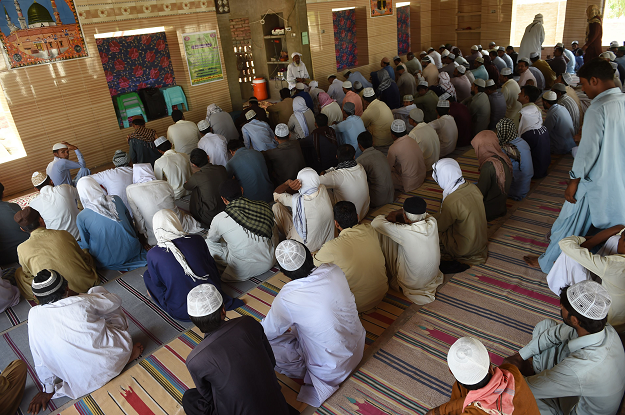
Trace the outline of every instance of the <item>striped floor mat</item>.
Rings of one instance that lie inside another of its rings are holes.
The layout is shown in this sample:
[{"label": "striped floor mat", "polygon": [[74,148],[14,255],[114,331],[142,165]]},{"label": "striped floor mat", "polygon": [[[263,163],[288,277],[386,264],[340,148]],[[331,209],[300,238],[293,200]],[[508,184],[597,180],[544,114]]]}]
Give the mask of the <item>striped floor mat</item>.
[{"label": "striped floor mat", "polygon": [[546,237],[560,210],[572,160],[569,155],[552,168],[549,174],[495,233],[490,241],[488,262],[481,266],[474,266],[464,273],[455,275],[438,293],[436,301],[424,307],[407,322],[377,353],[346,381],[338,392],[315,412],[320,415],[341,414],[424,414],[430,408],[448,401],[454,380],[447,367],[446,356],[449,348],[457,338],[464,336],[479,338],[488,348],[493,364],[500,364],[503,358],[516,352],[530,340],[534,325],[544,318],[560,319],[559,302],[547,286],[544,273],[527,266],[521,258],[526,254],[541,254],[548,244]]}]

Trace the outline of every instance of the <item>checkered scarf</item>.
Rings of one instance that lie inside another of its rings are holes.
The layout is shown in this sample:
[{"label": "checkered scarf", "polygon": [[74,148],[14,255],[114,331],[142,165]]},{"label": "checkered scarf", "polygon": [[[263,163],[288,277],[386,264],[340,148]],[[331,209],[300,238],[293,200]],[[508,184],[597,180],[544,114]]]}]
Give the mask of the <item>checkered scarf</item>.
[{"label": "checkered scarf", "polygon": [[258,237],[271,239],[273,235],[274,221],[274,216],[272,210],[266,202],[251,200],[244,197],[239,197],[227,205],[224,212],[229,215],[235,222],[241,226],[248,232]]},{"label": "checkered scarf", "polygon": [[144,126],[139,126],[135,131],[128,136],[128,139],[138,139],[142,141],[149,142],[154,142],[158,136],[155,130],[147,128]]},{"label": "checkered scarf", "polygon": [[345,161],[338,163],[335,169],[336,170],[355,167],[358,163],[357,164],[356,160],[348,160],[346,161]]},{"label": "checkered scarf", "polygon": [[520,164],[520,153],[518,149],[515,145],[509,144],[512,140],[518,137],[518,130],[514,122],[507,118],[503,118],[496,124],[497,136],[501,147],[503,151],[507,154],[509,158],[516,161]]}]

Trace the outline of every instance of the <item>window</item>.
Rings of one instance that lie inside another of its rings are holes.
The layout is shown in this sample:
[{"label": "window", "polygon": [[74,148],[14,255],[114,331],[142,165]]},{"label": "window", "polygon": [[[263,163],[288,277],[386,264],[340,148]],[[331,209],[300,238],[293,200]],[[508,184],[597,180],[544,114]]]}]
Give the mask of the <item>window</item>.
[{"label": "window", "polygon": [[355,8],[349,8],[347,9],[333,9],[333,22],[336,62],[338,71],[339,70],[358,66],[358,56],[356,30],[356,12]]},{"label": "window", "polygon": [[402,55],[407,54],[410,50],[411,41],[410,30],[410,4],[405,5],[401,5],[399,2],[396,9],[397,15],[397,28],[398,50],[398,55]]},{"label": "window", "polygon": [[27,156],[18,133],[15,127],[11,123],[11,114],[3,95],[0,100],[0,163],[1,163]]},{"label": "window", "polygon": [[603,32],[602,45],[607,46],[609,45],[611,41],[618,41],[619,45],[623,47],[625,40],[625,30],[623,30],[623,25],[625,25],[625,0],[605,0],[603,27]]},{"label": "window", "polygon": [[532,23],[536,14],[541,13],[543,16],[543,25],[545,33],[545,39],[542,46],[553,46],[557,43],[562,41],[564,28],[567,0],[513,0],[513,5],[511,29],[510,44],[514,46],[519,46],[525,32],[527,26]]}]

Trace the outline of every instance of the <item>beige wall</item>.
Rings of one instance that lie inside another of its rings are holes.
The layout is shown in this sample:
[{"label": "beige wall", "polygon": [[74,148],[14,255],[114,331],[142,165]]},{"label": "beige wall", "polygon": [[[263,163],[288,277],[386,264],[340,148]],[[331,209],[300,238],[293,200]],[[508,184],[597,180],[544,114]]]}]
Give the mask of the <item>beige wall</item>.
[{"label": "beige wall", "polygon": [[[184,89],[191,110],[185,113],[186,119],[196,122],[205,117],[206,106],[214,101],[226,111],[231,111],[230,96],[226,80],[191,87],[186,62],[183,57],[181,33],[185,33],[218,29],[213,0],[171,2],[163,0],[150,2],[151,10],[146,13],[141,2],[139,6],[131,6],[129,15],[121,13],[121,5],[114,3],[101,4],[98,0],[78,0],[76,3],[90,57],[81,59],[15,70],[7,70],[3,59],[0,63],[0,83],[14,122],[28,156],[0,164],[0,180],[5,187],[5,194],[10,195],[32,188],[30,177],[34,170],[44,170],[52,158],[51,147],[55,142],[66,141],[79,146],[90,168],[110,162],[116,149],[128,149],[125,138],[132,130],[119,128],[93,34],[151,27],[164,26],[177,85]],[[147,123],[149,127],[164,135],[172,120],[168,117]],[[98,9],[105,10],[107,15],[103,18],[98,15]],[[166,3],[171,5],[171,10],[164,9]]]}]

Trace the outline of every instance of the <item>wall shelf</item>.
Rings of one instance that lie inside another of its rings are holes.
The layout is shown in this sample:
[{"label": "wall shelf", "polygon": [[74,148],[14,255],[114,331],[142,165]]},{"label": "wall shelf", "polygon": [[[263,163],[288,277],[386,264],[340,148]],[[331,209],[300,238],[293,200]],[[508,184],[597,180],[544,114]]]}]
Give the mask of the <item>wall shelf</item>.
[{"label": "wall shelf", "polygon": [[287,65],[291,62],[284,62],[272,61],[268,61],[267,64],[271,65],[273,64],[275,65],[280,64]]},{"label": "wall shelf", "polygon": [[483,13],[479,12],[459,12],[455,15],[460,16],[473,16],[480,15]]}]

